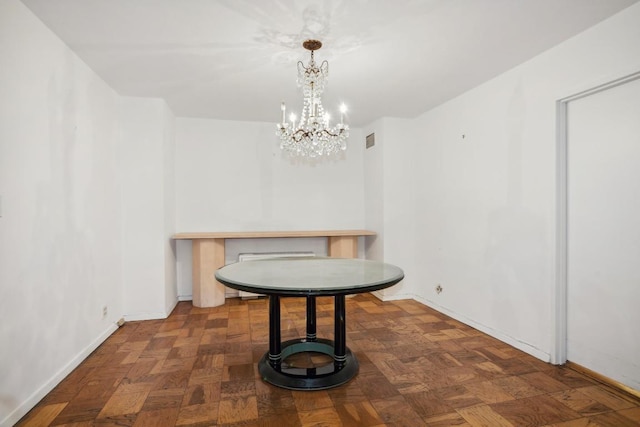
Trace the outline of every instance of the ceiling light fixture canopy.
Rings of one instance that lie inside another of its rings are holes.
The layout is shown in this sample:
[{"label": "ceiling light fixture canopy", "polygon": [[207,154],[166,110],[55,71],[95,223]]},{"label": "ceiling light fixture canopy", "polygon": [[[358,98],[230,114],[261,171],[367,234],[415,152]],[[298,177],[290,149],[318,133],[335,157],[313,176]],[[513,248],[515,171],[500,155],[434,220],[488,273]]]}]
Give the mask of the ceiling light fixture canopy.
[{"label": "ceiling light fixture canopy", "polygon": [[305,66],[300,60],[297,65],[298,72],[297,83],[303,90],[304,103],[300,119],[296,122],[296,115],[292,112],[287,123],[286,116],[286,107],[283,101],[281,105],[282,120],[277,125],[276,135],[281,139],[281,149],[297,156],[316,157],[335,154],[346,149],[346,143],[349,133],[349,126],[343,122],[346,111],[346,107],[343,103],[340,108],[340,122],[332,127],[330,123],[330,115],[324,111],[321,99],[328,77],[328,61],[324,61],[318,66],[314,59],[314,51],[322,48],[322,43],[317,40],[306,40],[303,44],[304,48],[310,51],[311,55],[309,64]]}]

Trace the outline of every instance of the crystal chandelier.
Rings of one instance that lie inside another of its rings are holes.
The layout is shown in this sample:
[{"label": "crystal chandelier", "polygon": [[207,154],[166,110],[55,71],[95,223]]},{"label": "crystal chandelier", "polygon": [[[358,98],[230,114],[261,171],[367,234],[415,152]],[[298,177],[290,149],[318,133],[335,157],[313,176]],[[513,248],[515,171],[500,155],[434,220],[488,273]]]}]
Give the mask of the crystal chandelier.
[{"label": "crystal chandelier", "polygon": [[314,60],[314,51],[321,48],[322,42],[315,40],[308,40],[303,43],[303,47],[311,52],[311,60],[306,68],[300,60],[297,65],[298,70],[297,85],[303,88],[304,103],[300,119],[296,122],[296,116],[293,112],[289,117],[289,122],[286,121],[286,107],[283,101],[281,106],[282,120],[277,125],[276,135],[281,139],[281,149],[297,156],[315,157],[334,154],[346,149],[346,142],[349,132],[349,126],[344,123],[344,115],[346,111],[346,107],[343,103],[340,108],[340,123],[334,126],[330,126],[330,115],[324,111],[321,100],[328,76],[328,61],[323,61],[318,67]]}]

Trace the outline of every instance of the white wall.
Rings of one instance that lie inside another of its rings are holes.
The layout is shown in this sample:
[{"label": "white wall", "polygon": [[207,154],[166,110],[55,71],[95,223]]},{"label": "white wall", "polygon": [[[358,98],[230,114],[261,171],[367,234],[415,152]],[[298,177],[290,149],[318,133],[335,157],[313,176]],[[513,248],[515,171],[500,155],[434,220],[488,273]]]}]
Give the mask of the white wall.
[{"label": "white wall", "polygon": [[[291,159],[281,152],[275,133],[275,123],[265,123],[179,118],[176,122],[176,227],[178,232],[354,229],[364,228],[363,166],[362,157],[364,142],[361,130],[352,128],[347,150],[342,157],[311,162],[307,159]],[[189,297],[191,290],[191,253],[189,240],[177,243],[178,261],[178,289],[181,298]],[[282,244],[275,240],[264,239],[236,248],[237,251],[269,252],[282,250]],[[319,243],[315,240],[305,242],[291,242],[291,250],[314,250]]]},{"label": "white wall", "polygon": [[177,256],[176,241],[171,238],[176,231],[175,167],[175,118],[173,114],[166,104],[162,107],[163,113],[162,121],[163,125],[163,202],[164,224],[163,236],[164,258],[164,278],[165,304],[164,311],[167,315],[171,312],[178,300],[177,285]]},{"label": "white wall", "polygon": [[415,238],[416,220],[416,166],[414,124],[412,120],[388,118],[384,118],[373,123],[365,128],[365,135],[375,134],[375,145],[365,150],[364,156],[365,190],[365,219],[366,227],[376,231],[378,235],[372,238],[367,237],[366,252],[367,258],[391,263],[400,266],[405,274],[405,279],[395,286],[376,292],[377,296],[384,300],[407,298],[414,294],[413,287],[420,283],[414,272],[414,264],[418,252]]},{"label": "white wall", "polygon": [[[0,196],[2,200],[0,223],[0,425],[11,425],[22,416],[116,328],[115,323],[123,312],[120,252],[121,233],[117,95],[84,64],[17,0],[2,0],[0,4],[0,167]],[[108,306],[108,314],[103,317],[103,306]]]},{"label": "white wall", "polygon": [[383,120],[378,120],[364,128],[364,133],[365,137],[372,134],[374,139],[374,145],[364,151],[363,157],[364,191],[363,189],[365,209],[364,216],[365,228],[376,231],[377,235],[373,236],[365,237],[366,258],[379,261],[384,259],[384,239],[385,235],[384,224],[384,174],[385,170],[383,142],[384,142],[385,129]]},{"label": "white wall", "polygon": [[124,312],[126,321],[166,317],[177,303],[174,245],[170,236],[175,232],[173,151],[174,143],[173,116],[163,100],[126,97],[121,97],[119,104],[121,127],[122,171],[123,175],[122,202],[123,233],[122,252],[124,295]]},{"label": "white wall", "polygon": [[[556,154],[556,100],[631,73],[640,69],[640,3],[556,47],[451,101],[422,115],[416,122],[418,129],[417,153],[422,164],[417,174],[417,243],[424,261],[419,263],[417,272],[423,287],[416,291],[417,298],[544,360],[550,360],[552,352],[555,280]],[[434,291],[435,284],[441,284],[444,290],[439,296]]]}]

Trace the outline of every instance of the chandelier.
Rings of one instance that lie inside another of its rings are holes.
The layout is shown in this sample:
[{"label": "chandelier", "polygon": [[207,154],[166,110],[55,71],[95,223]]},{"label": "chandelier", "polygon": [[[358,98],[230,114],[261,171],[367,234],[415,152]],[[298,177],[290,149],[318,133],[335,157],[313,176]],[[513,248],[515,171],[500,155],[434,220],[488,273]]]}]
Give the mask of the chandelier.
[{"label": "chandelier", "polygon": [[340,122],[332,127],[330,123],[330,115],[324,111],[321,100],[328,76],[328,61],[324,61],[318,66],[314,59],[314,51],[321,48],[322,44],[319,40],[308,40],[303,43],[303,47],[311,52],[311,60],[306,68],[300,60],[297,65],[298,72],[297,83],[303,90],[304,102],[301,116],[298,122],[295,114],[291,112],[288,123],[286,119],[286,107],[283,101],[281,105],[282,119],[277,125],[276,135],[280,138],[282,150],[298,156],[316,157],[324,155],[331,155],[346,150],[346,143],[349,132],[349,126],[344,123],[344,115],[346,111],[346,107],[343,103],[340,108]]}]

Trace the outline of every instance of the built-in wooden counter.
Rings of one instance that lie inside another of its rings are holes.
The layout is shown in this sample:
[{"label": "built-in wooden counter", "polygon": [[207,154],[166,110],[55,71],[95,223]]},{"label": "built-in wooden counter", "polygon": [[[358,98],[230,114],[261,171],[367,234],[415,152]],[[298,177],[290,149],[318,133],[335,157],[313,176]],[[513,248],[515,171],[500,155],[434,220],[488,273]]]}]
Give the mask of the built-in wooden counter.
[{"label": "built-in wooden counter", "polygon": [[216,281],[214,275],[216,270],[225,265],[225,239],[285,238],[324,237],[328,239],[328,253],[329,257],[346,258],[358,258],[358,237],[376,235],[374,231],[364,230],[318,230],[316,231],[266,231],[244,232],[200,232],[178,233],[172,237],[176,240],[192,240],[193,305],[197,307],[215,307],[225,303],[225,286]]}]

